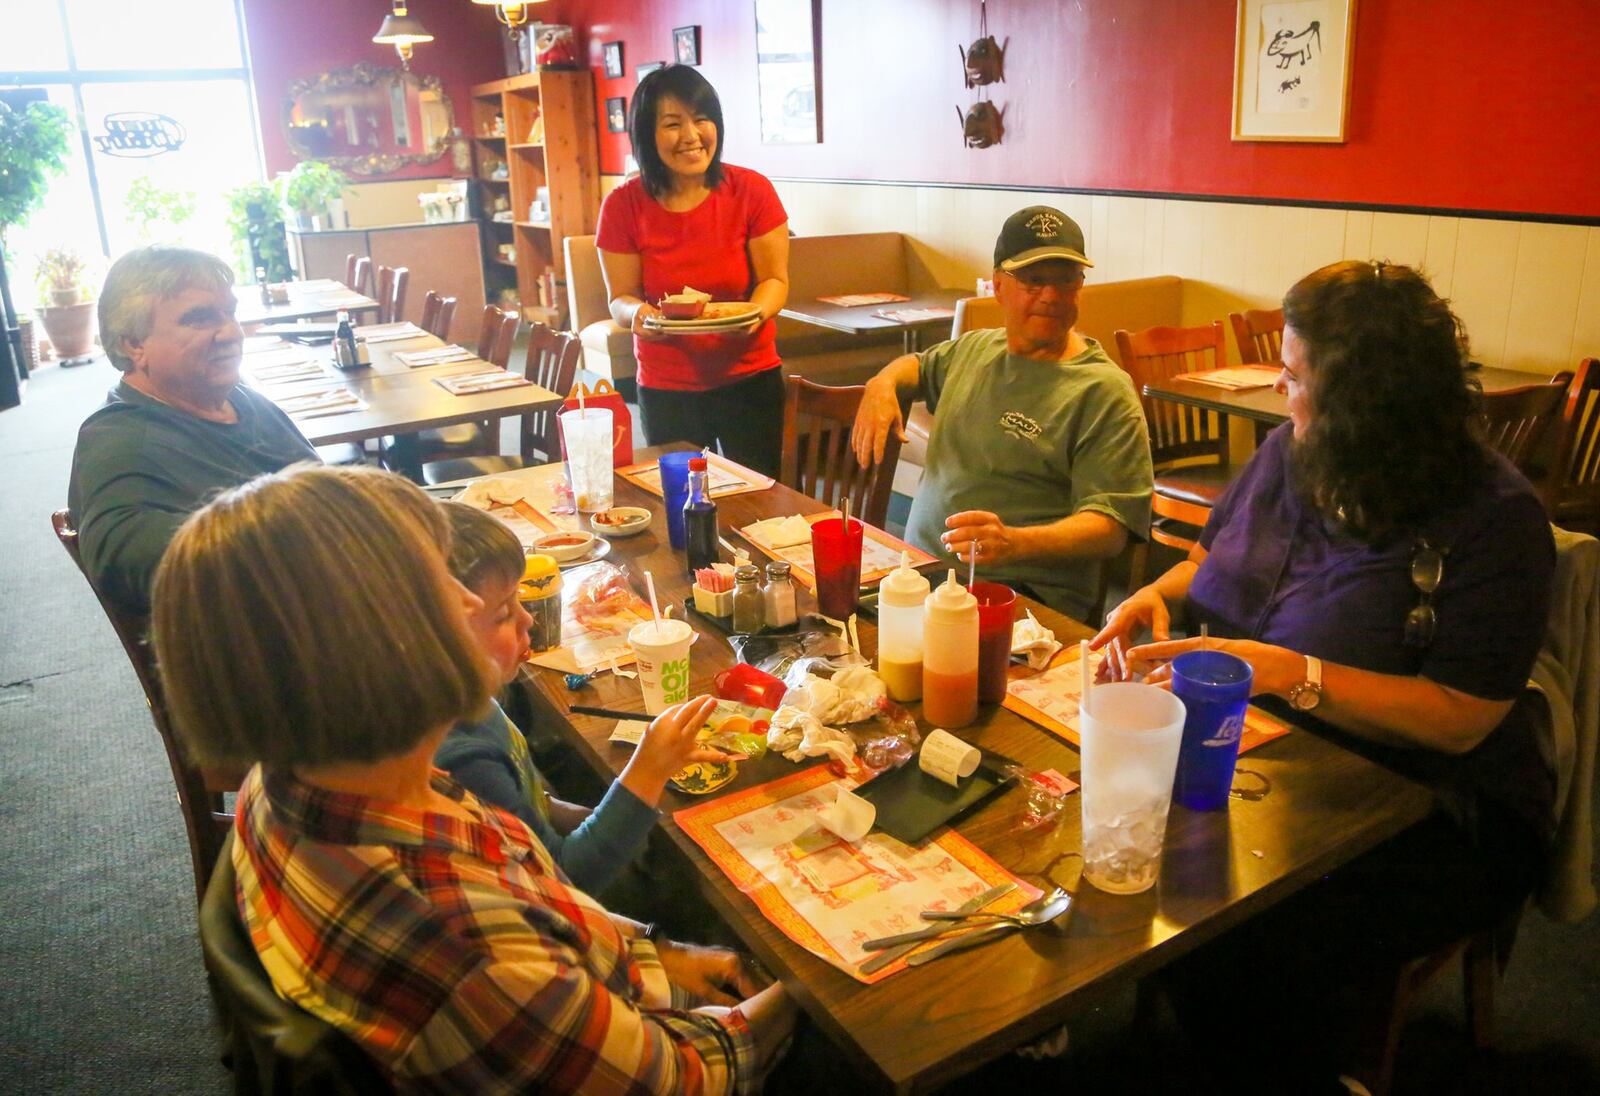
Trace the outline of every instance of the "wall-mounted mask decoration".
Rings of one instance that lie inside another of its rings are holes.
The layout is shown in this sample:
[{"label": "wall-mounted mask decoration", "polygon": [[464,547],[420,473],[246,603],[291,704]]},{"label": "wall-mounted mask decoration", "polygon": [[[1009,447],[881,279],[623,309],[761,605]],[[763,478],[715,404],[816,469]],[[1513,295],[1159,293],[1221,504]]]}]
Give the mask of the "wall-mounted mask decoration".
[{"label": "wall-mounted mask decoration", "polygon": [[1005,46],[998,43],[994,37],[986,33],[964,50],[958,45],[965,71],[965,86],[969,89],[1004,81],[1004,59],[1009,37]]},{"label": "wall-mounted mask decoration", "polygon": [[324,161],[354,175],[387,174],[405,165],[433,162],[447,153],[454,122],[452,105],[437,77],[362,63],[290,85],[282,113],[286,139],[298,159]]},{"label": "wall-mounted mask decoration", "polygon": [[997,109],[990,101],[978,101],[964,116],[957,106],[958,117],[960,121],[965,147],[983,149],[1001,143],[1004,131],[1003,118],[1003,108]]}]

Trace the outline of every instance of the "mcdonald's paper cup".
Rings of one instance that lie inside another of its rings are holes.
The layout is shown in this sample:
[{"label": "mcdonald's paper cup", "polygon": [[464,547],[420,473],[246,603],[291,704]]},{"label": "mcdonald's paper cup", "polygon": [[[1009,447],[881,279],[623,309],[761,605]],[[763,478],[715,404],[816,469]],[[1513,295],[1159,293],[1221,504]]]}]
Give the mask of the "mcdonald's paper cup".
[{"label": "mcdonald's paper cup", "polygon": [[694,637],[693,629],[684,621],[667,619],[658,622],[648,621],[635,625],[629,632],[628,640],[634,655],[647,713],[656,716],[672,705],[688,700],[690,677],[690,646]]}]

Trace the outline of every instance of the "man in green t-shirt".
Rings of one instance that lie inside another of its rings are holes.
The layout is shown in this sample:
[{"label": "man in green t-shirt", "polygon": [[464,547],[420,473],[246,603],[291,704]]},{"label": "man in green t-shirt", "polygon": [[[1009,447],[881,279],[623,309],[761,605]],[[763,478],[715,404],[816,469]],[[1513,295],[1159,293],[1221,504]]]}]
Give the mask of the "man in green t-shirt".
[{"label": "man in green t-shirt", "polygon": [[1086,259],[1082,230],[1068,216],[1050,207],[1033,206],[1011,215],[1001,230],[994,253],[995,296],[1005,315],[1004,329],[983,329],[892,362],[869,382],[854,424],[853,445],[857,458],[867,467],[879,462],[890,430],[905,440],[901,401],[921,396],[935,414],[921,483],[914,497],[906,535],[910,542],[941,557],[966,562],[975,556],[980,577],[1005,583],[1081,620],[1093,602],[1099,560],[1119,554],[1131,534],[1143,538],[1148,531],[1153,474],[1145,418],[1131,380],[1094,341],[1074,331]]}]

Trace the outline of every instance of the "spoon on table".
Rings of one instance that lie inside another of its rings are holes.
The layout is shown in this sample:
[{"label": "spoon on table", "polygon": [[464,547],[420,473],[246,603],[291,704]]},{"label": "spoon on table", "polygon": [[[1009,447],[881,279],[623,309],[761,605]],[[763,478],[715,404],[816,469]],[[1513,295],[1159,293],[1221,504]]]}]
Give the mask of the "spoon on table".
[{"label": "spoon on table", "polygon": [[1055,891],[1026,906],[1015,915],[1006,915],[1006,919],[989,923],[972,931],[948,940],[927,950],[910,956],[906,961],[908,966],[920,966],[941,956],[1039,925],[1047,925],[1055,932],[1064,934],[1073,903],[1073,895],[1058,887]]},{"label": "spoon on table", "polygon": [[993,922],[1005,922],[1017,927],[1029,927],[1052,919],[1063,911],[1063,899],[1070,906],[1071,894],[1063,888],[1057,886],[1054,890],[1045,894],[1011,914],[977,911],[972,912],[931,910],[921,911],[921,919],[932,921],[964,921],[981,918]]}]

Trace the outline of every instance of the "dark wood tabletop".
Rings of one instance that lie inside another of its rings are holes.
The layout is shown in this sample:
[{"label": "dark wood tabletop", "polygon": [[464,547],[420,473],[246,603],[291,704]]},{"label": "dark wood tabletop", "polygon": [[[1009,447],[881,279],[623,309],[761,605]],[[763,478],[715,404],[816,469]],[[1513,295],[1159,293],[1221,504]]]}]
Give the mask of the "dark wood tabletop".
[{"label": "dark wood tabletop", "polygon": [[[1272,791],[1259,801],[1234,801],[1226,812],[1208,814],[1172,807],[1160,881],[1142,896],[1114,896],[1083,885],[1066,936],[1026,932],[901,973],[870,986],[858,982],[788,941],[672,821],[671,812],[705,801],[668,789],[661,804],[671,844],[708,898],[756,955],[860,1070],[863,1090],[921,1091],[950,1080],[1051,1029],[1113,987],[1143,976],[1272,905],[1425,816],[1432,800],[1423,788],[1309,732],[1296,731],[1245,755],[1239,765],[1268,779]],[[960,822],[956,829],[1004,866],[1034,883],[1076,885],[1081,834],[1077,797],[1054,828],[1021,834],[1014,829],[1025,796],[1015,786]],[[575,693],[552,671],[525,666],[522,680],[540,714],[607,781],[624,767],[632,750],[607,742],[614,721],[569,713],[573,703],[643,712],[638,683],[605,674]],[[989,707],[958,736],[1037,770],[1051,768],[1072,776],[1080,767],[1075,748],[1002,707]],[[651,569],[660,595],[681,602],[689,589],[683,557],[668,546],[661,501],[618,477],[616,503],[649,507],[658,517],[646,533],[615,541],[610,560],[629,565],[633,583],[643,590],[642,569]],[[719,499],[723,532],[763,517],[824,509],[817,502],[779,485],[771,490]],[[690,617],[704,635],[692,650],[693,693],[710,691],[714,674],[735,661],[720,634]],[[732,792],[792,774],[798,766],[770,753],[759,761],[742,763]],[[1028,607],[1065,642],[1074,642],[1090,630],[1038,604]],[[860,635],[865,654],[875,650],[875,629],[864,621]],[[801,590],[802,612],[813,605]]]},{"label": "dark wood tabletop", "polygon": [[[1286,398],[1270,387],[1233,391],[1199,381],[1184,379],[1170,379],[1165,381],[1145,385],[1143,391],[1145,396],[1217,412],[1276,426],[1288,420]],[[1477,378],[1486,393],[1548,381],[1550,375],[1490,367],[1478,367],[1469,374]]]},{"label": "dark wood tabletop", "polygon": [[289,298],[288,302],[268,305],[262,303],[257,285],[235,286],[235,295],[239,305],[236,317],[240,324],[265,323],[333,315],[342,310],[353,315],[378,310],[378,301],[328,280],[304,283],[296,282],[287,283]]},{"label": "dark wood tabletop", "polygon": [[913,296],[909,301],[885,304],[848,307],[815,300],[790,301],[780,314],[791,319],[850,334],[860,334],[950,323],[951,316],[908,323],[878,315],[879,311],[898,311],[931,308],[953,309],[958,300],[972,295],[970,290],[942,288]]},{"label": "dark wood tabletop", "polygon": [[366,408],[321,416],[296,418],[295,423],[313,446],[349,442],[461,423],[513,416],[559,406],[565,397],[536,385],[520,385],[476,394],[455,395],[434,382],[437,378],[485,370],[489,364],[476,357],[440,365],[409,367],[396,355],[444,346],[443,341],[429,334],[414,338],[366,344],[372,365],[350,371],[334,370],[332,345],[300,347],[306,356],[327,365],[327,380],[281,385],[256,386],[270,398],[279,398],[326,383],[338,383],[367,403]]}]

